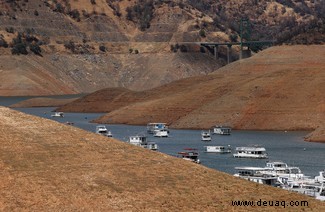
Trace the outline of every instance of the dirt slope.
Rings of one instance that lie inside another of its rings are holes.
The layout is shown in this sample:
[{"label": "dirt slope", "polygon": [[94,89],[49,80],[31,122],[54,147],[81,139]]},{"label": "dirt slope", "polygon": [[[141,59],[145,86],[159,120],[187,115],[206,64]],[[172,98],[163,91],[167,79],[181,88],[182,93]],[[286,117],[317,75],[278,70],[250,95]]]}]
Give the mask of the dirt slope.
[{"label": "dirt slope", "polygon": [[[221,66],[212,58],[200,53],[168,53],[154,54],[148,53],[136,54],[107,54],[89,55],[47,54],[42,57],[36,56],[18,56],[0,55],[0,95],[5,96],[22,96],[53,95],[68,94],[89,93],[101,89],[109,87],[125,87],[136,90],[142,90],[147,89],[171,82],[175,80],[196,75],[203,75],[213,71]],[[189,63],[189,61],[195,62],[195,64]]]},{"label": "dirt slope", "polygon": [[[209,128],[216,124],[227,124],[236,129],[275,130],[310,130],[324,127],[325,113],[324,103],[325,95],[325,74],[324,70],[325,66],[324,58],[325,52],[325,46],[290,46],[272,47],[248,59],[232,63],[206,76],[189,78],[150,90],[146,91],[146,99],[141,98],[135,99],[139,94],[135,95],[127,94],[133,98],[121,98],[108,90],[103,90],[78,101],[67,105],[59,110],[67,109],[72,110],[94,111],[95,102],[103,96],[107,96],[111,99],[107,102],[102,101],[98,104],[102,110],[109,113],[95,121],[102,122],[136,124],[145,124],[149,122],[161,121],[169,123],[172,128]],[[325,141],[325,135],[321,135],[321,140]],[[88,99],[92,99],[92,104],[88,104]],[[120,103],[115,105],[115,100]]]},{"label": "dirt slope", "polygon": [[249,210],[261,211],[266,210],[270,211],[287,210],[292,211],[303,210],[320,211],[325,210],[325,204],[305,196],[266,186],[248,182],[214,170],[160,153],[156,153],[121,142],[52,121],[28,115],[5,108],[0,107],[0,114],[2,118],[0,125],[0,166],[1,170],[0,187],[0,210],[6,211],[25,210],[69,210],[140,211],[216,211],[243,210],[243,208],[230,206],[232,200],[258,200],[287,201],[308,201],[308,206],[294,207],[287,206],[286,208],[273,206],[263,207],[249,207]]}]

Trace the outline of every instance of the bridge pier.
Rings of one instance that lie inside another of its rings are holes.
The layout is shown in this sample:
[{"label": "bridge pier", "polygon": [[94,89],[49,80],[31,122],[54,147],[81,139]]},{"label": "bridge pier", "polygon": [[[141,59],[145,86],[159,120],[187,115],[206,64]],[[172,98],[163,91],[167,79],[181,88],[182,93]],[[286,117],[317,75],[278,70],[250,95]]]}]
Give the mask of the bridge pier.
[{"label": "bridge pier", "polygon": [[227,45],[227,63],[228,65],[231,61],[230,62],[231,49],[232,45]]},{"label": "bridge pier", "polygon": [[214,53],[215,59],[219,59],[218,49],[218,45],[215,45],[214,48]]}]

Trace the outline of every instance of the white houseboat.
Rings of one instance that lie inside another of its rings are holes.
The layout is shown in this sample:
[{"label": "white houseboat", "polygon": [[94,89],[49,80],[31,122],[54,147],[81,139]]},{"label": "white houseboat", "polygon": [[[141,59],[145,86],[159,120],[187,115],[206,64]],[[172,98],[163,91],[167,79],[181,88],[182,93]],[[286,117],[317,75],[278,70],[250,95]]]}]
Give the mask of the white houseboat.
[{"label": "white houseboat", "polygon": [[167,123],[148,123],[147,126],[147,131],[149,134],[153,134],[156,132],[154,131],[164,130],[168,130],[168,128],[166,124]]},{"label": "white houseboat", "polygon": [[148,142],[146,136],[138,135],[134,136],[130,136],[128,142],[129,143],[133,145],[138,146],[151,150],[155,151],[158,150],[158,145],[156,143],[152,142]]},{"label": "white houseboat", "polygon": [[253,147],[236,147],[236,153],[235,153],[232,155],[236,158],[250,158],[263,159],[268,158],[268,156],[266,152],[266,149],[263,147],[255,146],[251,146]]},{"label": "white houseboat", "polygon": [[278,177],[279,181],[284,184],[288,184],[291,181],[300,181],[300,183],[307,182],[314,182],[314,180],[310,180],[309,177],[305,176],[301,171],[299,167],[288,166],[286,163],[279,161],[275,161],[271,162],[267,162],[265,168],[267,168],[268,169],[262,173],[272,175]]},{"label": "white houseboat", "polygon": [[112,135],[111,131],[108,130],[105,125],[100,125],[96,126],[96,133],[102,135],[109,137],[112,137]]},{"label": "white houseboat", "polygon": [[230,145],[226,146],[204,146],[204,149],[206,153],[231,153],[231,149]]},{"label": "white houseboat", "polygon": [[53,117],[58,117],[63,118],[64,117],[64,113],[62,112],[56,112],[50,116]]},{"label": "white houseboat", "polygon": [[154,133],[154,137],[168,137],[169,133],[170,132],[166,129],[158,129],[160,130],[155,130]]},{"label": "white houseboat", "polygon": [[180,157],[184,159],[185,160],[191,161],[192,162],[197,163],[199,164],[200,162],[199,157],[198,159],[199,153],[198,154],[197,149],[189,148],[185,148],[183,152],[178,152],[178,157]]},{"label": "white houseboat", "polygon": [[204,141],[211,141],[211,135],[210,131],[202,131],[201,134],[201,140]]},{"label": "white houseboat", "polygon": [[233,175],[244,179],[245,179],[249,181],[256,182],[256,183],[270,185],[275,187],[279,185],[277,178],[271,175],[267,175],[262,173],[266,168],[258,167],[235,167],[235,168],[237,171],[237,173]]},{"label": "white houseboat", "polygon": [[231,133],[231,127],[227,126],[220,126],[216,125],[213,129],[213,133],[215,134],[222,135],[230,135]]}]

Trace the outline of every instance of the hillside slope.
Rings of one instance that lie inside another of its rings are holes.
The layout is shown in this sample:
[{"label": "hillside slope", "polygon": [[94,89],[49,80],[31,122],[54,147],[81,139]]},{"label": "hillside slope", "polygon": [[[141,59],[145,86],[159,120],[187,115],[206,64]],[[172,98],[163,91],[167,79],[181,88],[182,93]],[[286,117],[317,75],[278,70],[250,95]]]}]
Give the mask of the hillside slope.
[{"label": "hillside slope", "polygon": [[[200,46],[188,43],[197,42],[227,42],[240,40],[240,18],[249,18],[251,27],[243,35],[243,40],[273,40],[277,43],[321,44],[325,42],[325,5],[323,1],[272,1],[224,0],[220,1],[204,0],[161,1],[155,0],[116,0],[112,1],[98,0],[48,0],[44,1],[32,0],[0,1],[0,76],[2,80],[0,86],[0,94],[5,96],[42,95],[86,93],[109,87],[123,87],[138,91],[153,88],[182,78],[210,73],[225,64],[226,47],[220,47],[220,60],[214,60],[206,54],[200,53]],[[238,59],[238,47],[233,46],[231,60]],[[255,51],[265,48],[252,46]]]},{"label": "hillside slope", "polygon": [[[235,207],[231,205],[231,200],[270,201],[281,201],[288,204],[292,201],[308,201],[308,206],[299,206],[299,210],[325,211],[325,203],[313,199],[307,196],[250,182],[180,159],[157,152],[153,152],[76,128],[64,125],[54,121],[28,115],[5,108],[0,106],[0,115],[3,119],[0,123],[0,165],[1,171],[0,188],[0,209],[4,211],[26,210],[57,211],[67,210],[124,211],[216,211],[242,210],[239,206]],[[298,206],[274,206],[249,207],[250,210],[263,211],[289,211],[297,211]]]},{"label": "hillside slope", "polygon": [[[130,92],[126,94],[112,92],[108,89],[87,96],[60,108],[59,110],[76,111],[109,112],[108,114],[100,118],[95,122],[108,123],[143,124],[160,121],[169,123],[172,128],[209,128],[216,124],[227,124],[236,129],[275,130],[310,130],[324,127],[325,113],[324,101],[325,97],[325,75],[324,71],[325,65],[324,59],[325,51],[324,45],[318,46],[290,46],[272,47],[250,58],[232,63],[206,76],[193,77],[177,81],[164,86],[138,93]],[[145,94],[146,98],[137,98]],[[100,99],[104,95],[108,99]],[[323,141],[325,141],[325,135],[322,135]]]}]

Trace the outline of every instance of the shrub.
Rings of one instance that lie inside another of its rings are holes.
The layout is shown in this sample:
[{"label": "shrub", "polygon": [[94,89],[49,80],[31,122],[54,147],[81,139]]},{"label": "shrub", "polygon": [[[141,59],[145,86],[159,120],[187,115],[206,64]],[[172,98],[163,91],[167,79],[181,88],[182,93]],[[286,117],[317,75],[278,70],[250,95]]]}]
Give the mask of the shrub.
[{"label": "shrub", "polygon": [[35,10],[34,13],[35,16],[38,16],[39,14],[37,10]]},{"label": "shrub", "polygon": [[134,51],[135,54],[138,54],[139,52],[136,48]]},{"label": "shrub", "polygon": [[187,46],[183,45],[180,45],[180,51],[183,52],[187,52],[188,51]]},{"label": "shrub", "polygon": [[206,34],[204,29],[202,29],[199,31],[199,35],[202,37],[206,37]]},{"label": "shrub", "polygon": [[103,52],[106,52],[106,47],[104,45],[100,45],[102,46],[99,46],[99,50]]},{"label": "shrub", "polygon": [[28,54],[28,52],[26,48],[26,44],[21,42],[22,43],[17,43],[13,45],[11,52],[12,54],[17,55],[23,54],[26,55]]},{"label": "shrub", "polygon": [[2,36],[0,38],[0,47],[8,48],[6,47],[8,47],[8,43],[6,42]]},{"label": "shrub", "polygon": [[33,44],[30,44],[29,48],[33,53],[37,55],[42,56],[41,54],[41,50],[40,46],[36,43],[31,43]]}]

